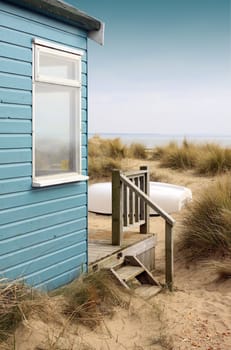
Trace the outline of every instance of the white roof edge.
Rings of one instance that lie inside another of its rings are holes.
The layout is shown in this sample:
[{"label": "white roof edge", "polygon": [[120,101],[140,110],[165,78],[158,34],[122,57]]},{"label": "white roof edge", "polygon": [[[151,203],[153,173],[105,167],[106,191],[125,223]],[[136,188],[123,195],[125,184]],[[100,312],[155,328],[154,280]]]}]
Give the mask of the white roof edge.
[{"label": "white roof edge", "polygon": [[97,43],[103,46],[104,44],[104,36],[105,28],[105,24],[104,22],[100,22],[101,26],[100,24],[100,29],[98,30],[93,30],[88,32],[88,37]]}]

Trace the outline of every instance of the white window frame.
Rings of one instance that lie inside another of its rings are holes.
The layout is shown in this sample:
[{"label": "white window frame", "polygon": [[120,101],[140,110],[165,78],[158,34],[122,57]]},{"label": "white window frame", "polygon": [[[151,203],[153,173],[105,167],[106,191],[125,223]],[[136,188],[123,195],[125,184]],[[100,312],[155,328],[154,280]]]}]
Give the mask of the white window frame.
[{"label": "white window frame", "polygon": [[[33,74],[32,78],[33,84],[32,90],[33,98],[33,106],[35,106],[35,87],[37,83],[45,83],[54,85],[74,87],[78,89],[79,96],[78,113],[78,117],[76,114],[76,122],[78,120],[76,135],[79,139],[78,143],[79,147],[75,150],[76,162],[78,170],[77,172],[73,172],[59,173],[52,175],[40,176],[36,176],[35,171],[35,137],[36,133],[35,126],[35,108],[33,108],[32,135],[32,147],[33,152],[32,157],[32,187],[42,187],[87,180],[89,177],[81,174],[82,170],[81,165],[82,161],[81,148],[81,134],[82,136],[81,127],[81,59],[84,51],[77,50],[38,39],[34,39],[33,44]],[[51,53],[64,58],[70,58],[79,63],[79,80],[66,79],[44,75],[40,74],[39,63],[40,52]]]}]

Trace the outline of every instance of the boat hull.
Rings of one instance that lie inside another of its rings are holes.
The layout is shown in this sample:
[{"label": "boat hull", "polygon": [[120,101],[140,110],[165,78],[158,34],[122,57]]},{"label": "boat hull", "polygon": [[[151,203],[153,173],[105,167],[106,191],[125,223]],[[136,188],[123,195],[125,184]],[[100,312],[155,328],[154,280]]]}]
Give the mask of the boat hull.
[{"label": "boat hull", "polygon": [[[166,183],[156,182],[150,182],[150,197],[155,204],[156,204],[169,214],[180,211],[186,204],[192,200],[192,193],[190,189],[182,186],[179,186]],[[111,186],[111,182],[106,182],[102,183],[98,183],[89,185],[88,192],[88,211],[103,214],[108,214],[108,215],[112,213],[112,202],[111,198],[112,194]],[[151,215],[155,215],[156,214],[153,210],[149,210]]]}]

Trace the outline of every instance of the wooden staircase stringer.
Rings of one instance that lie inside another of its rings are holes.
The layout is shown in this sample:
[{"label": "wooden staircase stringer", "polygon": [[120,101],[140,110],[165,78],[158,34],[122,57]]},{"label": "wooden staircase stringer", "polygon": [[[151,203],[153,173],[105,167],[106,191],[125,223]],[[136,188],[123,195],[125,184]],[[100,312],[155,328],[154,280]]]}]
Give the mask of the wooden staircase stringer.
[{"label": "wooden staircase stringer", "polygon": [[131,255],[125,257],[125,261],[128,261],[130,265],[138,266],[142,267],[144,273],[142,273],[139,275],[137,275],[137,278],[141,284],[145,284],[145,282],[147,282],[149,283],[147,284],[160,286],[160,283],[156,280],[152,274],[144,265],[136,256]]},{"label": "wooden staircase stringer", "polygon": [[[147,289],[148,293],[146,293],[148,297],[157,294],[161,290],[161,286],[159,282],[155,279],[151,272],[147,269],[137,257],[133,255],[126,255],[123,260],[123,262],[110,268],[111,272],[120,283],[128,290],[130,290],[129,284],[127,282],[131,281],[135,279],[139,282],[142,292],[142,296],[145,297],[145,289]],[[140,289],[138,285],[135,290]]]}]

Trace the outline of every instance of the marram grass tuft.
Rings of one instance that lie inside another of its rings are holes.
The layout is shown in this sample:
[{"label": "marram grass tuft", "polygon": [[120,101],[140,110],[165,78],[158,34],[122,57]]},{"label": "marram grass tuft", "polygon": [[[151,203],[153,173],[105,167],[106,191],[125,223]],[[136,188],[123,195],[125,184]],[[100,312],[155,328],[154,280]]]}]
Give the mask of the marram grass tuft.
[{"label": "marram grass tuft", "polygon": [[219,257],[230,256],[231,252],[231,177],[228,175],[224,175],[215,182],[210,185],[201,195],[199,199],[194,201],[188,208],[185,213],[182,221],[180,238],[179,239],[178,246],[181,254],[189,260],[196,260],[211,257]]}]

